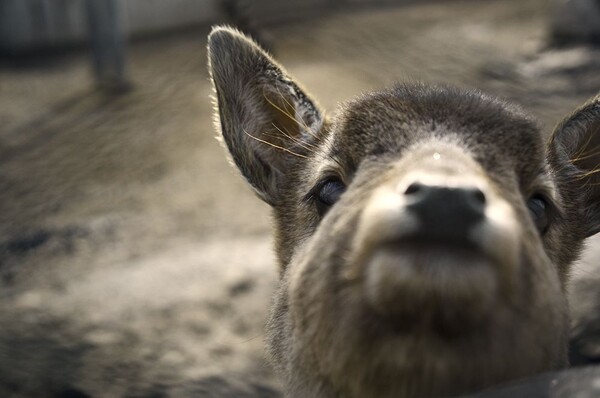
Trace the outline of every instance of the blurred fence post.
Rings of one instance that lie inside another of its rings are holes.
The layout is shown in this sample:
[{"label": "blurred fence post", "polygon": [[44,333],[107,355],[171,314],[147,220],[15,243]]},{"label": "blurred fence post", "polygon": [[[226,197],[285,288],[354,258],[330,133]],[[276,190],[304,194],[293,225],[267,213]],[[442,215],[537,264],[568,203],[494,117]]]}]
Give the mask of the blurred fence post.
[{"label": "blurred fence post", "polygon": [[561,45],[566,45],[580,42],[584,42],[600,44],[600,0],[554,0],[552,4],[554,8],[550,27],[551,35],[554,44]]},{"label": "blurred fence post", "polygon": [[126,64],[125,41],[123,25],[123,16],[121,12],[120,0],[86,0],[86,12],[88,31],[88,37],[92,52],[93,69],[98,87],[114,92],[124,91],[131,87],[126,74]]}]

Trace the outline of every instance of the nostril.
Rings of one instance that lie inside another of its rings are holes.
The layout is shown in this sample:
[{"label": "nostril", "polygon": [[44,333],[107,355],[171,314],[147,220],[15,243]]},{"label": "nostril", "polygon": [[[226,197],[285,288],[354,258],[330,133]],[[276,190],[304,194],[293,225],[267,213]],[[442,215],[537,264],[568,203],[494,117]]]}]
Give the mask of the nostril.
[{"label": "nostril", "polygon": [[471,190],[470,195],[478,204],[485,205],[486,203],[486,197],[484,193],[479,189],[476,188]]},{"label": "nostril", "polygon": [[404,193],[406,195],[410,195],[415,194],[421,192],[423,188],[423,184],[421,184],[416,182],[411,184],[406,188],[406,189]]}]

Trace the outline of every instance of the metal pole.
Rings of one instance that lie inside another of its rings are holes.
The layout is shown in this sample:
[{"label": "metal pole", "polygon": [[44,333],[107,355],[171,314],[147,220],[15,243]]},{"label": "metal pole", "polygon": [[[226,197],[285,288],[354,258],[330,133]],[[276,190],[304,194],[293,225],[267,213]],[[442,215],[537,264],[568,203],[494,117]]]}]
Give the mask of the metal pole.
[{"label": "metal pole", "polygon": [[124,31],[120,4],[121,0],[86,0],[86,9],[89,40],[92,52],[93,69],[97,85],[101,88],[113,92],[120,92],[131,88],[126,75],[126,61]]}]

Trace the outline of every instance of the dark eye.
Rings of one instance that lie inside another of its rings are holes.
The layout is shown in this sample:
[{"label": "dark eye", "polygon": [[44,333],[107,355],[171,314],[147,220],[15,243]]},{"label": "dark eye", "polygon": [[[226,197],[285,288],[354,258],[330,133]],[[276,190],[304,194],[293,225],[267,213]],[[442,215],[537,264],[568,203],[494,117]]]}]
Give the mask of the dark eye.
[{"label": "dark eye", "polygon": [[338,179],[333,178],[326,180],[320,184],[315,196],[316,201],[317,209],[320,215],[324,215],[329,208],[335,203],[344,192],[346,188],[345,184]]},{"label": "dark eye", "polygon": [[535,223],[538,229],[542,234],[546,232],[549,224],[549,215],[548,217],[549,206],[548,202],[543,196],[539,195],[534,195],[528,200],[527,205],[530,212],[531,216]]}]

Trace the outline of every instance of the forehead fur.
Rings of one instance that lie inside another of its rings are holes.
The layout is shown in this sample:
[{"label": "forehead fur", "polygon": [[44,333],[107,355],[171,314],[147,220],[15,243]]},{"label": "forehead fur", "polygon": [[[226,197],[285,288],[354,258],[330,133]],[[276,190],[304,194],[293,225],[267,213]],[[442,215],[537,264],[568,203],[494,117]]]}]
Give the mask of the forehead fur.
[{"label": "forehead fur", "polygon": [[467,91],[449,87],[413,84],[409,85],[398,85],[383,91],[365,94],[342,106],[335,123],[334,134],[329,141],[331,155],[342,158],[351,157],[350,162],[356,164],[365,157],[399,153],[405,148],[417,142],[437,139],[458,141],[465,149],[469,149],[483,166],[498,167],[500,162],[506,164],[507,160],[522,173],[534,167],[539,168],[544,156],[544,147],[542,137],[536,122],[518,107],[475,91]]}]

